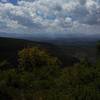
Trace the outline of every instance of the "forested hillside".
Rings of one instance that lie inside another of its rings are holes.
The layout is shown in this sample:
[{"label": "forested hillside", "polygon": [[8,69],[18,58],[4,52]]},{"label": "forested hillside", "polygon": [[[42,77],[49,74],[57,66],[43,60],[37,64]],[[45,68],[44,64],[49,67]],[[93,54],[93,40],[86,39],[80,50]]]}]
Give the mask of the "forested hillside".
[{"label": "forested hillside", "polygon": [[[97,42],[96,54],[96,58],[94,63],[92,63],[89,59],[88,54],[86,58],[82,56],[81,59],[74,58],[74,63],[73,61],[72,63],[74,54],[70,55],[72,52],[71,50],[68,55],[66,54],[68,51],[65,52],[65,47],[63,52],[62,50],[62,46],[58,51],[58,46],[53,45],[46,43],[33,42],[21,40],[13,39],[7,39],[1,38],[2,44],[0,44],[0,56],[1,60],[0,65],[0,100],[100,100],[100,44],[98,43]],[[68,62],[68,59],[63,58],[68,56],[70,56],[70,59],[71,63]],[[62,58],[64,59],[62,61],[61,57]]]},{"label": "forested hillside", "polygon": [[[73,55],[72,54],[71,52],[69,53],[66,52],[69,51],[67,47],[66,50],[64,45],[63,47],[61,46],[52,44],[43,42],[38,42],[23,40],[19,39],[5,38],[0,38],[0,52],[1,58],[0,56],[1,61],[6,59],[9,60],[9,59],[14,60],[16,59],[16,56],[18,51],[23,49],[24,48],[34,47],[35,46],[43,49],[51,54],[51,55],[56,56],[61,60],[62,64],[62,66],[65,65],[65,66],[70,65],[79,61],[80,60]],[[69,49],[71,49],[70,46]]]}]

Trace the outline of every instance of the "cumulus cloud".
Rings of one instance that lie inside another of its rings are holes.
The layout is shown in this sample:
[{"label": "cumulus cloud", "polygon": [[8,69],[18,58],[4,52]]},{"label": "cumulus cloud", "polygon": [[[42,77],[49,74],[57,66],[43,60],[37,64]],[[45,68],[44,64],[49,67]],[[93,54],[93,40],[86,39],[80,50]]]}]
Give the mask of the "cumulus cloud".
[{"label": "cumulus cloud", "polygon": [[[4,31],[7,30],[8,32],[25,33],[35,34],[50,35],[48,36],[52,35],[54,36],[58,34],[63,35],[78,33],[83,35],[86,34],[99,34],[100,30],[100,0],[52,0],[18,0],[17,4],[16,5],[10,2],[10,0],[0,0],[2,1],[0,4],[0,30]],[[2,3],[5,2],[7,3]]]}]

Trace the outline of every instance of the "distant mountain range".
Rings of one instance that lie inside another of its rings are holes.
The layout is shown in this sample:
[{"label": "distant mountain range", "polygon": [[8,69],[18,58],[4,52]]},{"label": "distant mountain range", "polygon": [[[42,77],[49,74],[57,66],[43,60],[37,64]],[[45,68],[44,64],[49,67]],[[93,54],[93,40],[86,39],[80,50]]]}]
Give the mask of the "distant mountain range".
[{"label": "distant mountain range", "polygon": [[75,44],[90,43],[94,43],[99,40],[100,40],[100,34],[96,35],[88,35],[84,36],[86,35],[83,36],[79,35],[81,36],[77,35],[72,35],[60,36],[62,37],[58,36],[60,37],[56,36],[58,37],[54,36],[56,37],[52,37],[45,35],[47,36],[39,36],[31,34],[24,34],[10,33],[1,32],[0,35],[0,37],[8,37],[22,39],[34,41],[43,42],[47,42],[55,44]]}]

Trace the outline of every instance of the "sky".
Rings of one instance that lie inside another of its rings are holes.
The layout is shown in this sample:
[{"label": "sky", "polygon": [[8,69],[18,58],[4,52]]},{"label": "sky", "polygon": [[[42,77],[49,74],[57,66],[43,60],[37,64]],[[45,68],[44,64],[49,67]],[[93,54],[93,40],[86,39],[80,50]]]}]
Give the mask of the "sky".
[{"label": "sky", "polygon": [[79,35],[81,36],[86,35],[100,34],[100,0],[0,0],[0,32],[3,32],[17,34],[25,34],[41,36],[53,36],[51,37],[58,36],[66,36],[66,37],[70,35],[72,36]]}]

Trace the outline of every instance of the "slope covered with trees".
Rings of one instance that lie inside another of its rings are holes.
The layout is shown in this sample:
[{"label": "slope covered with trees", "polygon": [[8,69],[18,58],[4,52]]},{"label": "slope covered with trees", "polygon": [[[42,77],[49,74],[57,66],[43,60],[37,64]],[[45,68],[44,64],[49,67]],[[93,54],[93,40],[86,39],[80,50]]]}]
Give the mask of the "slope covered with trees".
[{"label": "slope covered with trees", "polygon": [[[25,48],[17,53],[17,60],[18,62],[17,67],[13,66],[14,65],[9,64],[5,61],[0,64],[0,100],[100,100],[100,70],[99,55],[98,58],[97,63],[94,65],[93,65],[86,60],[84,59],[78,63],[73,66],[69,67],[61,68],[60,66],[60,62],[57,58],[52,56],[48,53],[41,49],[36,47],[32,48]],[[99,49],[98,47],[98,51],[99,53]]]},{"label": "slope covered with trees", "polygon": [[42,48],[46,51],[50,53],[50,55],[57,56],[55,57],[59,58],[62,63],[62,66],[66,66],[71,65],[74,63],[78,62],[79,60],[75,57],[74,57],[73,53],[72,55],[70,51],[70,53],[68,52],[67,54],[68,49],[67,48],[63,50],[64,47],[63,47],[56,45],[48,43],[42,42],[29,41],[25,40],[18,39],[6,38],[0,38],[0,61],[2,61],[6,59],[7,60],[13,63],[14,64],[16,64],[16,59],[17,53],[18,51],[23,49],[24,48],[33,47],[37,47]]}]

